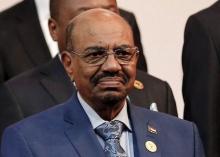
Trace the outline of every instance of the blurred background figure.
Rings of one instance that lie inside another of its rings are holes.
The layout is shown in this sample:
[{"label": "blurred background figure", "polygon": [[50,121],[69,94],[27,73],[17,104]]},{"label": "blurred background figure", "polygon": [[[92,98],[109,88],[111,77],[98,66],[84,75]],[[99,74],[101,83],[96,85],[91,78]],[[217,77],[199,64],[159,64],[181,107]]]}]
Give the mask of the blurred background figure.
[{"label": "blurred background figure", "polygon": [[184,75],[183,80],[183,95],[185,103],[184,118],[191,121],[195,122],[197,125],[204,144],[204,147],[206,151],[207,157],[220,157],[220,123],[219,119],[220,111],[220,1],[218,1],[210,7],[190,16],[187,22],[185,30],[184,42],[182,58],[183,71]]}]

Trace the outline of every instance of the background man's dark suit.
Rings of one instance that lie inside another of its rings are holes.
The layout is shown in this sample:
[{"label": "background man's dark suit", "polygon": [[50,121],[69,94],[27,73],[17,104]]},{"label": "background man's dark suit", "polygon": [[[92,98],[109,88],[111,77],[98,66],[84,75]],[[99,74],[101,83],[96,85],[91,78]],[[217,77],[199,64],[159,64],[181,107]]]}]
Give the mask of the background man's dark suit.
[{"label": "background man's dark suit", "polygon": [[[9,9],[5,11],[0,14],[0,42],[0,60],[0,82],[3,82],[18,74],[34,67],[40,65],[49,61],[51,57],[48,47],[41,29],[35,5],[34,0],[24,0],[24,1]],[[119,10],[132,27],[134,33],[134,37],[136,44],[140,49],[141,54],[139,59],[138,68],[147,71],[146,62],[142,52],[143,52],[140,39],[140,33],[134,15],[131,13],[123,10]]]},{"label": "background man's dark suit", "polygon": [[0,113],[0,142],[1,140],[1,136],[5,127],[22,119],[22,115],[19,114],[22,113],[17,111],[19,111],[18,106],[12,98],[7,88],[2,84],[0,84],[0,108],[1,106]]},{"label": "background man's dark suit", "polygon": [[217,1],[214,5],[191,16],[188,20],[185,31],[185,40],[183,50],[183,70],[184,74],[183,83],[183,93],[185,104],[184,118],[188,120],[194,121],[197,125],[199,129],[206,151],[208,157],[220,157],[220,125],[219,121],[220,109],[220,1]]},{"label": "background man's dark suit", "polygon": [[[75,90],[73,84],[69,79],[67,75],[63,66],[58,57],[56,57],[48,63],[19,75],[5,83],[3,87],[7,89],[8,96],[4,98],[5,104],[1,105],[1,110],[3,111],[8,108],[8,103],[15,109],[11,111],[6,113],[7,117],[12,117],[12,120],[16,119],[19,120],[49,108],[53,106],[63,102],[69,98]],[[143,107],[148,108],[152,103],[156,103],[159,111],[171,114],[177,116],[177,111],[175,101],[171,89],[167,83],[147,74],[145,72],[138,70],[137,75],[137,79],[143,83],[144,87],[141,91],[141,89],[134,88],[129,95],[131,102]],[[4,121],[5,122],[0,122],[1,128],[5,128],[9,123]],[[9,102],[5,101],[8,99]],[[10,118],[7,120],[11,121]]]}]

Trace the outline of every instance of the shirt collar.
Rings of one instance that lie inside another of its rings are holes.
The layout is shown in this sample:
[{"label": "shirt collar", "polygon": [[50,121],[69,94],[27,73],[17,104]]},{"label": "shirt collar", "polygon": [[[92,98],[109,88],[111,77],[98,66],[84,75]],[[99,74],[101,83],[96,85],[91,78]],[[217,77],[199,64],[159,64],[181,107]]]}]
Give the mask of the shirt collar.
[{"label": "shirt collar", "polygon": [[[93,128],[94,129],[100,125],[108,121],[103,120],[94,110],[93,108],[89,106],[81,96],[79,92],[77,94],[79,101],[81,104],[86,113],[89,118]],[[124,123],[127,128],[131,131],[132,130],[131,127],[130,122],[128,116],[127,107],[127,103],[125,100],[125,104],[120,112],[113,120],[118,120]]]}]

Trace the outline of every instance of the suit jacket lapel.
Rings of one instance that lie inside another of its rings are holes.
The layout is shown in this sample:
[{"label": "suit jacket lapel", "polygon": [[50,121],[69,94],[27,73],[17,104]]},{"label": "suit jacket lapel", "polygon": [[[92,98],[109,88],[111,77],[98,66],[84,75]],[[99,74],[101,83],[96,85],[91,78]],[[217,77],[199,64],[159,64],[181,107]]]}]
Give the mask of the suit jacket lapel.
[{"label": "suit jacket lapel", "polygon": [[139,82],[143,84],[143,89],[138,89],[137,86],[133,86],[135,87],[130,91],[129,96],[131,103],[131,104],[135,104],[142,107],[150,109],[149,108],[149,107],[152,102],[151,102],[153,99],[151,95],[151,91],[150,93],[148,89],[149,87],[148,83],[151,81],[147,79],[149,78],[144,75],[148,75],[146,73],[139,70],[137,70],[136,79],[136,80],[141,81]]},{"label": "suit jacket lapel", "polygon": [[31,61],[34,65],[40,65],[50,60],[51,56],[47,45],[42,31],[40,25],[36,9],[34,2],[34,0],[27,0],[22,2],[22,5],[20,5],[20,8],[16,15],[17,25],[17,32],[20,39]]},{"label": "suit jacket lapel", "polygon": [[[75,94],[67,104],[67,106],[64,111],[65,131],[66,136],[80,155],[82,157],[87,157],[88,155],[92,157],[104,157],[104,152],[98,140],[90,122],[85,112],[79,102],[75,92]],[[160,128],[156,124],[153,119],[152,113],[151,112],[135,106],[129,104],[128,110],[132,128],[133,132],[133,136],[134,156],[137,157],[161,157],[161,153],[162,149],[160,135]],[[156,146],[156,150],[152,149],[146,146],[146,142],[152,142]]]},{"label": "suit jacket lapel", "polygon": [[[135,106],[129,104],[129,111],[131,123],[133,131],[133,140],[134,152],[134,156],[143,157],[161,157],[161,151],[160,132],[158,125],[157,127],[153,120],[151,120],[150,112],[148,110],[149,114],[146,114],[146,112],[143,112],[143,108],[141,109]],[[156,146],[157,150],[154,152],[150,152],[153,151],[153,148],[148,148],[146,142],[153,142],[154,146]],[[153,131],[157,130],[156,131],[156,132]]]},{"label": "suit jacket lapel", "polygon": [[55,58],[47,64],[46,63],[45,67],[41,73],[44,77],[40,80],[40,82],[45,89],[47,90],[48,94],[52,97],[56,104],[57,103],[61,103],[68,99],[72,94],[75,90],[75,89],[72,83],[68,77],[62,64],[58,56],[55,57],[57,58]]},{"label": "suit jacket lapel", "polygon": [[85,157],[89,156],[94,157],[102,157],[104,156],[104,152],[93,129],[88,117],[87,116],[85,112],[81,106],[77,98],[76,94],[74,94],[73,98],[64,112],[64,121],[66,122],[65,131],[66,136],[80,155],[81,157]]}]

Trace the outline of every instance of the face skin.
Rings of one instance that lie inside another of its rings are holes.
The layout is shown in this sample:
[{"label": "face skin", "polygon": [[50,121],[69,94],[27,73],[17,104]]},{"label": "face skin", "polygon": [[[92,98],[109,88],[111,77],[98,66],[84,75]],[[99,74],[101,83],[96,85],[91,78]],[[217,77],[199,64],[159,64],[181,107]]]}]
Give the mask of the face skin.
[{"label": "face skin", "polygon": [[51,36],[52,36],[53,40],[58,42],[58,45],[60,52],[64,50],[65,48],[65,30],[67,25],[72,18],[81,13],[87,10],[95,8],[100,8],[107,9],[114,12],[118,13],[117,4],[116,5],[116,0],[56,0],[60,2],[59,3],[58,15],[57,20],[50,18],[48,23]]},{"label": "face skin", "polygon": [[[62,60],[65,68],[68,73],[75,81],[77,88],[79,92],[83,98],[103,119],[107,120],[111,120],[119,113],[122,108],[124,104],[125,99],[129,90],[133,87],[134,82],[136,73],[136,65],[138,56],[134,56],[133,60],[127,65],[120,65],[113,55],[109,55],[107,59],[104,64],[97,66],[92,66],[89,64],[84,62],[80,57],[66,51],[62,55]],[[111,49],[116,48],[122,45],[126,45],[130,47],[134,47],[132,32],[128,24],[119,16],[113,13],[106,10],[100,9],[93,9],[81,14],[73,20],[74,24],[74,29],[71,34],[74,39],[72,43],[74,50],[77,50],[77,52],[82,54],[87,47],[102,47]]]}]

